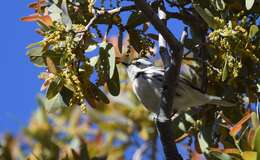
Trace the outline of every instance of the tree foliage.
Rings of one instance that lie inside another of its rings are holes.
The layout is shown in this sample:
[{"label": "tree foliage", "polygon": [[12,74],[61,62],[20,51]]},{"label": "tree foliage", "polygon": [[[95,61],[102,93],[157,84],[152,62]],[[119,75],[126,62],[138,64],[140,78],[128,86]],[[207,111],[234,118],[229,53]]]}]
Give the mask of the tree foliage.
[{"label": "tree foliage", "polygon": [[[153,124],[149,120],[147,112],[139,112],[140,108],[131,109],[113,106],[113,101],[109,95],[118,96],[123,91],[124,79],[118,77],[124,72],[118,70],[119,62],[139,57],[156,55],[154,49],[158,40],[158,34],[150,22],[138,8],[132,0],[102,1],[86,0],[39,0],[28,6],[35,10],[35,14],[21,18],[25,21],[33,21],[38,23],[40,28],[36,31],[44,38],[39,42],[29,45],[27,55],[36,66],[48,69],[41,73],[39,77],[44,80],[41,90],[46,90],[46,98],[41,98],[40,103],[43,107],[39,113],[42,120],[33,120],[25,133],[35,141],[31,143],[33,156],[40,157],[50,156],[50,159],[55,158],[62,152],[64,156],[77,157],[88,155],[86,151],[85,134],[91,134],[91,127],[83,127],[81,133],[73,133],[81,131],[79,123],[73,122],[73,129],[69,130],[68,137],[61,140],[58,133],[63,133],[66,122],[71,118],[74,112],[64,111],[69,110],[77,111],[73,106],[80,106],[82,111],[87,113],[93,123],[98,125],[95,129],[101,134],[97,136],[95,143],[104,143],[103,132],[112,136],[105,145],[107,148],[98,149],[88,143],[89,156],[98,155],[112,156],[111,152],[117,150],[113,137],[121,134],[117,139],[125,140],[123,144],[134,145],[129,139],[135,132],[137,127],[138,132],[147,143],[154,142],[156,135]],[[258,106],[260,89],[260,65],[259,61],[260,55],[260,39],[259,24],[260,2],[256,0],[167,0],[163,1],[147,1],[155,11],[161,6],[166,14],[167,21],[177,19],[189,27],[190,35],[182,44],[186,47],[182,63],[195,69],[202,82],[200,86],[201,90],[211,94],[220,96],[237,103],[237,107],[227,109],[206,107],[197,110],[184,113],[174,122],[176,141],[189,141],[188,155],[194,159],[199,159],[202,155],[209,159],[244,159],[248,160],[259,159],[260,152],[258,143],[259,133],[259,110]],[[114,121],[112,129],[107,126],[104,114],[110,114],[106,116],[127,118],[134,125],[126,124],[121,124],[121,120]],[[44,110],[51,112],[62,110],[67,114],[56,116],[49,124]],[[3,156],[11,156],[9,142],[11,138],[7,137],[5,144],[1,145]],[[65,150],[72,147],[68,145],[74,137],[80,146],[77,153],[73,149]],[[256,107],[242,106],[245,99]],[[125,146],[121,145],[120,154],[121,158]],[[176,31],[174,26],[168,26],[172,32]],[[116,41],[110,37],[117,35]],[[87,109],[88,105],[95,109]],[[49,137],[48,142],[44,137]],[[43,152],[38,150],[44,148]]]}]

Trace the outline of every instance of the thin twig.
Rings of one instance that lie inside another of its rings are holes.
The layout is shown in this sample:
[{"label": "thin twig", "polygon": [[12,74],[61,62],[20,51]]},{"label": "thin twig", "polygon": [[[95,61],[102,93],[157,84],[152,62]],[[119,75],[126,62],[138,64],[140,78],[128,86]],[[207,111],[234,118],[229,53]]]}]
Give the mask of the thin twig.
[{"label": "thin twig", "polygon": [[93,14],[95,15],[90,19],[89,23],[85,26],[85,30],[83,31],[88,31],[90,27],[96,19],[97,18],[97,14]]}]

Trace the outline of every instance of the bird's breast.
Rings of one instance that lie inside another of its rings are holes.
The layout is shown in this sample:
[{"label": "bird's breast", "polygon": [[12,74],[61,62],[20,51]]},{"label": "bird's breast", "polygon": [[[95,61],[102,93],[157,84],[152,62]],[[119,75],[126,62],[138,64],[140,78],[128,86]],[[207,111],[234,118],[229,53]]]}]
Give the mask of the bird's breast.
[{"label": "bird's breast", "polygon": [[159,111],[160,93],[156,90],[156,86],[154,86],[152,81],[150,79],[146,79],[140,75],[133,81],[133,90],[136,95],[143,105],[150,111],[156,113],[160,112]]}]

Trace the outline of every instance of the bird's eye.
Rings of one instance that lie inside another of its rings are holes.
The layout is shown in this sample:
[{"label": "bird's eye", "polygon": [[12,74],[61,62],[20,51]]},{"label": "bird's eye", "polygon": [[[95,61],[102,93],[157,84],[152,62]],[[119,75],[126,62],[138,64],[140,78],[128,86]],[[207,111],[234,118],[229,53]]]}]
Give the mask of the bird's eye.
[{"label": "bird's eye", "polygon": [[142,64],[139,62],[134,63],[138,66]]}]

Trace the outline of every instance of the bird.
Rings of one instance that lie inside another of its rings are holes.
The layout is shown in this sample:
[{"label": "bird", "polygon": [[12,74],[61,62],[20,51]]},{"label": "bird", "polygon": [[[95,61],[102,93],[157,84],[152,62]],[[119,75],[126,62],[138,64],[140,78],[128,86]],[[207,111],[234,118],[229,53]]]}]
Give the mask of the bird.
[{"label": "bird", "polygon": [[[134,60],[130,63],[125,63],[128,76],[132,85],[133,91],[139,100],[144,106],[148,110],[158,115],[161,109],[160,107],[160,103],[162,88],[164,77],[165,70],[161,68],[154,66],[154,64],[148,60],[143,58],[138,58],[140,59]],[[185,72],[181,71],[179,77],[173,104],[174,109],[179,113],[183,112],[190,108],[195,107],[202,106],[206,104],[229,107],[234,106],[234,103],[228,102],[222,99],[221,97],[209,95],[201,92],[199,88],[190,81],[185,74]]]}]

